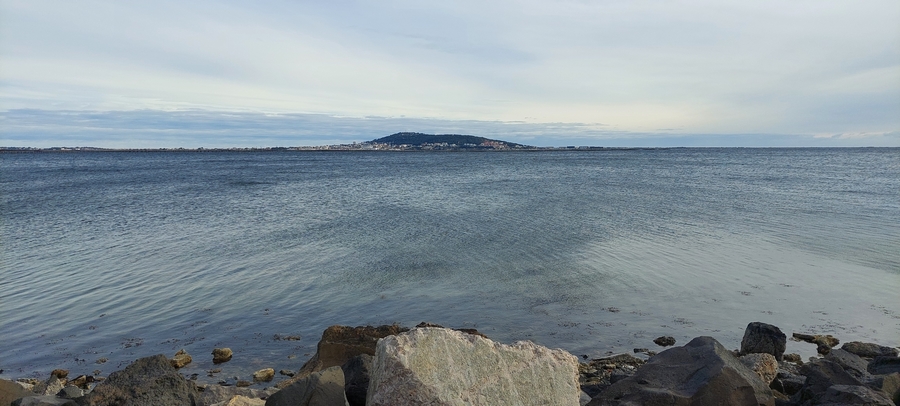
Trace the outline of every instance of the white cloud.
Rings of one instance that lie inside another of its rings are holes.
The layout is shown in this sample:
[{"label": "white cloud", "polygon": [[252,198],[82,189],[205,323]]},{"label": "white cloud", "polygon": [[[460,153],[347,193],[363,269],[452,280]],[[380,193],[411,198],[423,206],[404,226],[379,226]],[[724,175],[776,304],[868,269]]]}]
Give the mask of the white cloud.
[{"label": "white cloud", "polygon": [[0,107],[85,110],[190,109],[416,117],[449,120],[599,123],[615,131],[654,132],[666,127],[668,133],[796,134],[893,132],[900,129],[900,5],[894,1],[715,2],[711,1],[534,1],[495,1],[427,3],[407,1],[367,2],[162,2],[145,3],[10,1],[0,3]]}]

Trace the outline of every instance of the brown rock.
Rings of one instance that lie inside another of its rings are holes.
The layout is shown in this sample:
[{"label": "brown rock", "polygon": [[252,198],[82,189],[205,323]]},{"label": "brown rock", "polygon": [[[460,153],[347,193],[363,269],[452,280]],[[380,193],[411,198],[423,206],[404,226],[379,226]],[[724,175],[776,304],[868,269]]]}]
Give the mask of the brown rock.
[{"label": "brown rock", "polygon": [[335,325],[327,328],[323,333],[322,337],[317,346],[317,352],[311,359],[304,364],[295,376],[290,379],[279,382],[275,387],[284,388],[308,376],[313,372],[320,371],[335,366],[340,366],[355,356],[363,354],[374,355],[377,342],[381,338],[410,330],[398,325],[384,325],[376,327],[368,326],[351,327]]},{"label": "brown rock", "polygon": [[213,363],[217,364],[226,362],[232,359],[233,353],[230,348],[216,348],[212,351],[213,359]]},{"label": "brown rock", "polygon": [[764,353],[752,353],[739,357],[740,361],[751,370],[758,375],[763,382],[768,386],[774,380],[777,374],[778,362],[772,354]]},{"label": "brown rock", "polygon": [[177,369],[181,368],[188,364],[192,362],[192,358],[184,349],[180,349],[170,361],[173,367]]},{"label": "brown rock", "polygon": [[59,379],[66,379],[69,373],[69,371],[64,369],[56,369],[51,372],[51,376],[53,376]]},{"label": "brown rock", "polygon": [[817,353],[824,355],[828,354],[832,348],[840,343],[838,339],[830,335],[811,335],[799,333],[793,333],[792,335],[794,339],[810,343],[817,344]]},{"label": "brown rock", "polygon": [[665,347],[675,345],[676,341],[673,337],[667,336],[662,336],[653,340],[653,342],[660,346],[661,346]]},{"label": "brown rock", "polygon": [[254,373],[253,376],[254,381],[261,382],[268,382],[274,379],[275,372],[273,368],[264,368],[266,369],[259,370]]},{"label": "brown rock", "polygon": [[244,380],[238,380],[235,385],[235,386],[240,387],[248,387],[252,385],[254,383]]}]

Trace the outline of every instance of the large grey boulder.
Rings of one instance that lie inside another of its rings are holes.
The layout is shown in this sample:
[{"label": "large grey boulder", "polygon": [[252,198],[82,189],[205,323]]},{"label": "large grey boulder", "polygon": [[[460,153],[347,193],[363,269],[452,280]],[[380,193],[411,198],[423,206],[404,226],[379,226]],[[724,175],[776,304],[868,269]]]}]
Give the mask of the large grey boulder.
[{"label": "large grey boulder", "polygon": [[366,404],[370,406],[435,405],[579,405],[578,362],[574,356],[563,350],[552,350],[527,341],[504,345],[479,336],[442,328],[417,328],[408,332],[379,340],[373,361]]},{"label": "large grey boulder", "polygon": [[347,402],[344,391],[344,376],[341,368],[336,366],[321,371],[315,372],[268,397],[265,406],[346,406]]},{"label": "large grey boulder", "polygon": [[767,353],[773,355],[777,361],[783,361],[783,357],[786,347],[786,335],[776,326],[760,322],[750,322],[746,328],[741,344],[740,354],[743,355],[755,353]]},{"label": "large grey boulder", "polygon": [[615,383],[592,400],[588,405],[592,406],[611,405],[689,405],[693,406],[744,405],[750,406],[765,405],[773,406],[775,402],[772,391],[756,374],[741,363],[732,353],[711,337],[698,337],[681,347],[676,347],[662,352],[653,357],[632,376]]},{"label": "large grey boulder", "polygon": [[75,399],[80,405],[101,406],[140,406],[144,405],[173,406],[197,405],[199,394],[195,386],[178,373],[165,355],[160,354],[154,356],[138,359],[123,370],[114,372],[104,381],[96,386],[92,392],[80,398]]}]

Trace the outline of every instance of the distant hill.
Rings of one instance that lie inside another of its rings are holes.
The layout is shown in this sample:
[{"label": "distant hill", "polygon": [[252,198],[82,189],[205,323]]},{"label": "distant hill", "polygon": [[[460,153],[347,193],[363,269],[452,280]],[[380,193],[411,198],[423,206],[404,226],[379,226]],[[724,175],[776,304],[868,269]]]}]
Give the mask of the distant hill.
[{"label": "distant hill", "polygon": [[446,147],[459,148],[489,148],[493,149],[518,148],[527,148],[528,146],[504,141],[469,135],[447,134],[428,134],[412,132],[401,132],[370,141],[370,143],[390,144],[395,146],[406,145],[414,147],[431,146],[438,146],[442,145]]}]

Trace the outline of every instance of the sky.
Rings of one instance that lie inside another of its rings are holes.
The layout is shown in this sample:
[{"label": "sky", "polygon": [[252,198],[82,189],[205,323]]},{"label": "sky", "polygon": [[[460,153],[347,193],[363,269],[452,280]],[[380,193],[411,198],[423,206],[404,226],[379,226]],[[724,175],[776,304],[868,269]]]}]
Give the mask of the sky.
[{"label": "sky", "polygon": [[471,134],[537,146],[900,146],[900,2],[894,0],[838,1],[584,1],[551,0],[430,2],[426,1],[161,1],[145,2],[0,0],[0,146],[90,146],[118,148],[303,146],[367,141],[401,131]]}]

